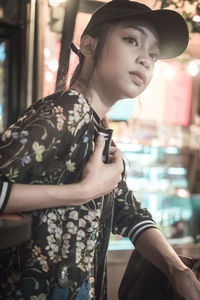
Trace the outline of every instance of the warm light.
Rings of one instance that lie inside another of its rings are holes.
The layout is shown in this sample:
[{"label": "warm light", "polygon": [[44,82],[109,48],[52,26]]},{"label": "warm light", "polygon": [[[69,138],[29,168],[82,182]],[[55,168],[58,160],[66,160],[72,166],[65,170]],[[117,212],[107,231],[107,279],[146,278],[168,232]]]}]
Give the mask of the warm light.
[{"label": "warm light", "polygon": [[50,82],[49,83],[53,81],[53,74],[49,71],[48,70],[45,74],[45,75],[46,82]]},{"label": "warm light", "polygon": [[190,195],[188,191],[184,189],[178,189],[177,191],[177,195],[182,198],[188,198]]},{"label": "warm light", "polygon": [[164,73],[165,78],[168,80],[172,80],[174,78],[175,74],[175,72],[172,66],[168,65],[166,65]]},{"label": "warm light", "polygon": [[176,145],[177,141],[177,139],[173,138],[171,138],[169,139],[170,145]]},{"label": "warm light", "polygon": [[199,21],[200,23],[200,16],[199,15],[195,15],[192,19],[193,21],[198,23]]},{"label": "warm light", "polygon": [[49,4],[52,6],[56,7],[60,5],[60,4],[65,2],[67,0],[49,0]]},{"label": "warm light", "polygon": [[51,52],[49,48],[44,48],[44,54],[45,58],[49,58],[51,56]]},{"label": "warm light", "polygon": [[152,139],[151,145],[154,147],[159,147],[161,144],[161,140],[154,138],[156,139]]},{"label": "warm light", "polygon": [[55,59],[51,59],[53,60],[48,61],[48,67],[51,71],[56,72],[58,69],[58,61]]},{"label": "warm light", "polygon": [[196,76],[198,74],[199,70],[198,64],[194,61],[191,61],[188,65],[188,73],[192,76]]},{"label": "warm light", "polygon": [[[150,97],[150,93],[149,89],[145,89],[140,96],[142,96],[143,99],[148,99]],[[139,101],[138,104],[140,105]]]},{"label": "warm light", "polygon": [[160,76],[160,71],[158,63],[155,65],[153,76],[154,79],[158,79]]}]

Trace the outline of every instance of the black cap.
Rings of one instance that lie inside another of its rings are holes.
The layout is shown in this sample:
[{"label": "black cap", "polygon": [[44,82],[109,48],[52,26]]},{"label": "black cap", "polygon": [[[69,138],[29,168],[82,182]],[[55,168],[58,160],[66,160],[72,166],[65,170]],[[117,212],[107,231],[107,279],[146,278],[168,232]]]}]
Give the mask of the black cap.
[{"label": "black cap", "polygon": [[90,32],[93,28],[105,23],[113,21],[119,21],[121,20],[135,18],[140,19],[140,17],[145,21],[152,25],[158,33],[160,41],[160,59],[168,59],[176,57],[183,53],[187,47],[189,39],[189,34],[187,25],[184,19],[178,12],[171,10],[167,9],[163,9],[153,10],[144,4],[132,1],[118,0],[114,0],[105,4],[96,10],[93,14],[82,35],[90,34]]}]

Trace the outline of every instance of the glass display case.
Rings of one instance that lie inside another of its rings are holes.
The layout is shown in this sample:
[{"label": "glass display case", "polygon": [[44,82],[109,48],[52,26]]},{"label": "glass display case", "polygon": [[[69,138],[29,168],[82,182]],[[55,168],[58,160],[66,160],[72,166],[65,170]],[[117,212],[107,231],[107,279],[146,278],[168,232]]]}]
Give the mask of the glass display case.
[{"label": "glass display case", "polygon": [[8,101],[8,89],[7,78],[9,66],[8,65],[8,54],[7,56],[8,50],[8,41],[5,39],[0,38],[0,132],[2,132],[6,125],[7,113],[7,106],[6,108]]},{"label": "glass display case", "polygon": [[[142,206],[148,208],[157,224],[158,228],[162,231],[166,238],[172,242],[190,242],[193,240],[192,235],[193,228],[191,222],[193,212],[192,208],[192,204],[188,188],[187,171],[183,166],[180,149],[172,146],[166,147],[159,147],[150,145],[134,144],[117,143],[118,148],[119,147],[123,154],[126,165],[126,170],[127,182],[129,189],[133,191],[135,196]],[[133,247],[130,241],[120,236],[113,236],[112,234],[110,241],[109,250],[132,249]]]}]

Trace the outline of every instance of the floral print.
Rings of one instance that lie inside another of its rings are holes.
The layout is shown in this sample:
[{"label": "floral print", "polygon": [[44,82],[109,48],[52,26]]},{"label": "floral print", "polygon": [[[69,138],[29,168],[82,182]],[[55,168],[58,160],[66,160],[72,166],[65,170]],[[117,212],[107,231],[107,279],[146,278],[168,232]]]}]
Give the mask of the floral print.
[{"label": "floral print", "polygon": [[54,107],[54,110],[56,114],[57,122],[57,127],[58,131],[61,131],[63,128],[64,122],[66,119],[66,118],[63,113],[63,108],[59,106],[58,107]]},{"label": "floral print", "polygon": [[[82,127],[84,123],[88,124],[90,120],[90,114],[89,116],[90,107],[89,105],[83,97],[81,94],[78,99],[78,103],[75,104],[73,108],[73,110],[69,110],[69,115],[68,130],[74,135],[76,135],[77,131]],[[70,95],[78,95],[78,93],[74,91],[73,92],[71,91]],[[77,125],[78,123],[78,127]]]},{"label": "floral print", "polygon": [[75,170],[75,162],[73,162],[70,160],[69,159],[66,163],[67,170],[68,169],[70,172],[74,172]]},{"label": "floral print", "polygon": [[[42,300],[49,299],[52,291],[59,281],[59,271],[64,264],[67,270],[70,293],[69,300],[75,299],[84,281],[89,279],[90,285],[90,295],[91,299],[101,300],[103,294],[102,289],[105,278],[105,258],[109,240],[110,231],[126,235],[130,227],[145,219],[151,219],[151,215],[145,210],[140,208],[133,195],[129,193],[123,180],[118,189],[106,196],[103,203],[103,198],[95,199],[81,206],[69,206],[45,209],[28,212],[32,217],[33,223],[32,239],[25,244],[6,250],[1,254],[0,267],[1,282],[0,287],[0,299]],[[81,177],[82,171],[89,158],[99,131],[107,131],[99,126],[97,117],[86,99],[80,94],[73,90],[57,93],[37,101],[25,111],[24,115],[14,124],[9,127],[0,137],[0,180],[6,180],[13,183],[42,184],[53,184],[60,185],[77,182]]]}]

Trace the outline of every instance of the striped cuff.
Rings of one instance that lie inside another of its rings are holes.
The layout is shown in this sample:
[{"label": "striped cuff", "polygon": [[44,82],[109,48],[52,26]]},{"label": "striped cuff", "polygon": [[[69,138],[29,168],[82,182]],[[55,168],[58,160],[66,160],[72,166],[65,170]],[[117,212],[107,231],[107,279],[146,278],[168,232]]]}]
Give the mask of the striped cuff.
[{"label": "striped cuff", "polygon": [[12,186],[12,184],[8,182],[2,181],[4,182],[0,182],[0,213],[2,213],[5,208],[8,201]]},{"label": "striped cuff", "polygon": [[153,221],[151,220],[144,220],[146,221],[141,221],[141,222],[137,224],[129,231],[128,236],[132,242],[134,245],[136,241],[140,234],[145,230],[151,228],[157,228],[157,227]]}]

